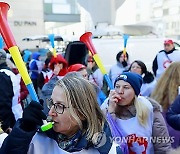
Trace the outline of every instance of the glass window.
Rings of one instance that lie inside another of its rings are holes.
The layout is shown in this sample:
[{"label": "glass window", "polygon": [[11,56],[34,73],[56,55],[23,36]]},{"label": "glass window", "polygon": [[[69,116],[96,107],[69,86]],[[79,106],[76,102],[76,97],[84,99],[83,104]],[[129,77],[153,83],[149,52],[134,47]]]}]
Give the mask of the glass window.
[{"label": "glass window", "polygon": [[44,0],[44,3],[52,3],[52,0]]},{"label": "glass window", "polygon": [[52,6],[52,13],[57,14],[71,14],[71,9],[70,5],[54,4]]},{"label": "glass window", "polygon": [[[80,11],[77,4],[77,0],[44,0],[45,4],[44,3],[45,8],[44,6],[44,12],[47,13],[48,11],[48,14],[50,10],[53,11],[49,14],[53,13],[51,14],[79,14],[80,12]],[[51,10],[50,8],[49,10],[50,6],[48,6],[46,5],[51,5]]]},{"label": "glass window", "polygon": [[67,4],[67,0],[52,0],[53,2],[53,3],[66,4]]},{"label": "glass window", "polygon": [[163,15],[165,16],[169,14],[169,9],[163,9]]}]

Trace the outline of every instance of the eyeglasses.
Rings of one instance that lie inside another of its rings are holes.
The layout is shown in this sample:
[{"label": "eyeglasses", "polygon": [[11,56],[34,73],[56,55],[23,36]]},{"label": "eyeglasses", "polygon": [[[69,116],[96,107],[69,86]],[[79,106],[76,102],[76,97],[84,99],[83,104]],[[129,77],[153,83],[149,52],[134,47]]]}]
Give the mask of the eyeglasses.
[{"label": "eyeglasses", "polygon": [[164,44],[164,46],[170,46],[170,44]]},{"label": "eyeglasses", "polygon": [[50,110],[53,106],[55,111],[55,112],[59,114],[63,114],[65,109],[66,108],[70,108],[68,107],[67,107],[63,104],[59,102],[60,103],[54,103],[52,99],[50,98],[51,99],[46,99],[47,106]]}]

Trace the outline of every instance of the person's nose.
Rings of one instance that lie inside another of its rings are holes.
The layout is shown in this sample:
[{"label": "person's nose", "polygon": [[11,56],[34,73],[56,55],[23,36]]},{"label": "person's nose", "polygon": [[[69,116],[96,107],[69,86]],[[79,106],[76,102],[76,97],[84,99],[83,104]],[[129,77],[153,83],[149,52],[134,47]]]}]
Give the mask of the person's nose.
[{"label": "person's nose", "polygon": [[48,116],[54,117],[52,116],[57,116],[57,114],[54,109],[54,107],[53,105],[50,109],[48,114],[50,115]]},{"label": "person's nose", "polygon": [[120,87],[117,91],[118,94],[124,94],[124,90],[123,87]]},{"label": "person's nose", "polygon": [[134,70],[135,70],[138,68],[136,67],[131,68]]}]

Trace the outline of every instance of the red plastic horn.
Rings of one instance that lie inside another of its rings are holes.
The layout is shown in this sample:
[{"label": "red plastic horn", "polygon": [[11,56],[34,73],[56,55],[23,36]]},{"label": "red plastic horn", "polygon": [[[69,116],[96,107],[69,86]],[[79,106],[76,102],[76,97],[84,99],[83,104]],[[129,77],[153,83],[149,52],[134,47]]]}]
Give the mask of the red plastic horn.
[{"label": "red plastic horn", "polygon": [[7,19],[7,13],[10,7],[7,3],[3,2],[0,2],[0,24],[1,22],[0,27],[0,32],[5,42],[7,47],[9,48],[13,46],[16,46],[16,43],[13,36],[8,24]]},{"label": "red plastic horn", "polygon": [[89,49],[92,54],[92,56],[97,53],[94,46],[92,42],[92,38],[91,40],[92,36],[92,33],[91,32],[87,32],[85,33],[80,37],[80,41],[86,44],[87,48]]},{"label": "red plastic horn", "polygon": [[91,52],[94,59],[99,68],[104,76],[105,80],[106,80],[108,85],[110,88],[111,89],[113,89],[113,84],[112,86],[111,80],[110,80],[106,70],[105,71],[105,67],[104,67],[100,58],[95,49],[94,45],[93,45],[91,37],[92,37],[92,33],[91,32],[87,32],[80,37],[80,41],[86,44],[87,47],[90,51]]}]

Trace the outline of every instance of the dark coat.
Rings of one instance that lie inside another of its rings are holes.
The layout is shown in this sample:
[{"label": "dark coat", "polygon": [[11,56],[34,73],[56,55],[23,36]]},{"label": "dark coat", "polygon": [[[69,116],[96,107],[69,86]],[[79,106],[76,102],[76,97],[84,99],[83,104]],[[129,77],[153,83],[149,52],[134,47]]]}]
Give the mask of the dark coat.
[{"label": "dark coat", "polygon": [[166,118],[169,125],[175,129],[180,131],[180,95],[178,95],[175,100],[172,104],[168,110],[167,115],[166,113]]},{"label": "dark coat", "polygon": [[[10,127],[11,128],[13,127],[16,121],[14,115],[12,111],[12,101],[14,94],[13,89],[13,85],[10,76],[9,76],[4,72],[0,72],[0,121],[2,122],[1,125],[2,130],[6,131],[6,129]],[[0,69],[4,69],[11,70],[5,65],[7,64],[1,64],[0,67]]]}]

